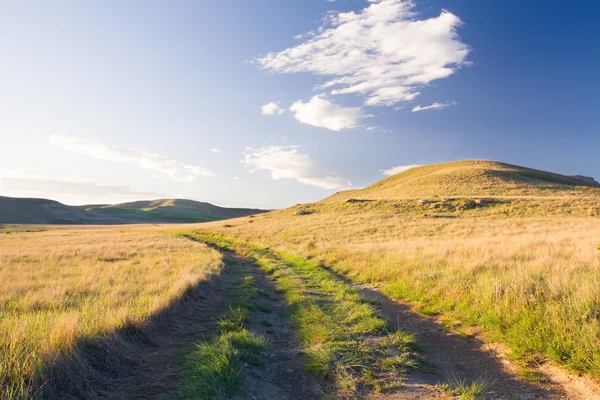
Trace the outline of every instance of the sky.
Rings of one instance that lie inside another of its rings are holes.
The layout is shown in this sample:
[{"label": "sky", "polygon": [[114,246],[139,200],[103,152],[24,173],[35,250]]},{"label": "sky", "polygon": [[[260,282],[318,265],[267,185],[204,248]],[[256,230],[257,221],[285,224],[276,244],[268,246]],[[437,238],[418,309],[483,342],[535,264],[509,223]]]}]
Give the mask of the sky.
[{"label": "sky", "polygon": [[412,166],[464,159],[489,159],[570,175],[580,174],[600,178],[600,75],[599,26],[596,19],[600,6],[593,2],[570,3],[539,0],[470,1],[464,0],[367,0],[141,1],[0,1],[0,196],[51,198],[69,204],[98,204],[167,197],[187,198],[227,206],[277,208],[318,200],[341,190],[362,187]]}]

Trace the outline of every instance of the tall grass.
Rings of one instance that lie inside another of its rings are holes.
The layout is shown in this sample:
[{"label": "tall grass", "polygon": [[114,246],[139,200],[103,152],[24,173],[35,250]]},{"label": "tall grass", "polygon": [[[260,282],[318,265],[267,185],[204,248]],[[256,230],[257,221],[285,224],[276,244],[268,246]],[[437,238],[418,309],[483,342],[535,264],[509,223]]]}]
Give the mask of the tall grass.
[{"label": "tall grass", "polygon": [[411,301],[426,314],[440,314],[448,319],[459,320],[469,325],[483,327],[493,339],[508,343],[517,356],[525,360],[537,360],[548,357],[572,369],[600,377],[600,250],[600,225],[597,218],[574,218],[541,213],[536,217],[495,217],[475,210],[463,213],[460,218],[450,219],[423,218],[410,211],[396,211],[386,207],[380,209],[369,203],[310,205],[314,213],[296,217],[290,209],[256,217],[252,225],[241,219],[228,222],[228,227],[215,223],[205,225],[205,229],[273,246],[279,250],[292,250],[317,260],[356,281],[378,284],[389,297]]},{"label": "tall grass", "polygon": [[0,245],[0,398],[32,397],[44,383],[39,377],[47,377],[48,369],[59,354],[74,353],[74,347],[84,340],[107,334],[122,327],[143,324],[145,320],[183,294],[186,289],[220,270],[221,260],[218,253],[200,244],[134,228],[93,228],[87,229],[53,229],[41,232],[20,232],[2,235]]}]

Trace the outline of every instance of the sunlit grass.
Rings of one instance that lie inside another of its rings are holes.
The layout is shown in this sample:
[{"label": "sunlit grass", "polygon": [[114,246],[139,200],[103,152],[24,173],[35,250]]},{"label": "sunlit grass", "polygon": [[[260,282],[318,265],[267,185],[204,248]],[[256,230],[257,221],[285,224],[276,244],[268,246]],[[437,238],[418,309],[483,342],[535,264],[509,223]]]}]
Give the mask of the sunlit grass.
[{"label": "sunlit grass", "polygon": [[379,391],[390,390],[401,385],[401,380],[392,381],[387,374],[395,373],[399,380],[406,372],[419,368],[419,358],[414,351],[415,337],[407,332],[393,329],[377,312],[376,308],[353,287],[323,268],[319,263],[290,252],[273,252],[266,248],[224,237],[196,232],[193,237],[224,249],[233,250],[253,259],[275,284],[275,288],[284,296],[297,338],[303,346],[306,368],[313,375],[333,381],[335,389],[353,393],[362,388],[369,388]]},{"label": "sunlit grass", "polygon": [[156,312],[165,308],[192,286],[220,270],[220,255],[204,245],[139,229],[116,228],[52,229],[41,232],[19,232],[0,236],[0,398],[30,397],[41,386],[50,366],[59,354],[75,354],[74,348],[81,341],[108,334],[125,326],[141,326]]},{"label": "sunlit grass", "polygon": [[[255,217],[253,225],[242,219],[229,221],[227,229],[220,223],[204,224],[201,229],[259,243],[279,251],[292,251],[321,263],[357,282],[377,285],[389,297],[411,301],[424,314],[461,321],[467,325],[483,327],[491,339],[509,344],[514,355],[526,361],[537,361],[546,356],[574,370],[600,377],[600,254],[600,219],[586,215],[586,199],[516,200],[508,216],[493,207],[452,213],[458,218],[425,218],[413,200],[398,201],[407,208],[387,202],[355,203],[331,203],[303,205]],[[312,215],[293,216],[294,209],[311,209]],[[532,217],[527,217],[528,203],[536,200],[540,206],[531,209]],[[572,209],[583,217],[570,217],[566,210]]]}]

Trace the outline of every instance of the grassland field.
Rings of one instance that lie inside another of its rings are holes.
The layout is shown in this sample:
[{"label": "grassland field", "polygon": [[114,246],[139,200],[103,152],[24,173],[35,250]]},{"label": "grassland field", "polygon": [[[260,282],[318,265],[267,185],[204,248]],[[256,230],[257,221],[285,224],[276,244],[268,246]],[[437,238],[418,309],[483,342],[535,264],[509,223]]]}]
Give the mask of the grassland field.
[{"label": "grassland field", "polygon": [[153,315],[167,307],[191,287],[221,270],[221,257],[218,253],[199,243],[179,239],[155,232],[146,227],[85,228],[3,227],[5,231],[0,237],[0,398],[29,398],[35,395],[53,372],[53,362],[59,357],[78,357],[78,347],[93,338],[110,337],[117,330],[127,326],[142,326]]},{"label": "grassland field", "polygon": [[[190,225],[143,225],[100,227],[0,226],[0,397],[12,399],[39,397],[53,374],[61,374],[55,360],[66,357],[77,360],[82,349],[94,338],[113,337],[118,330],[144,326],[151,318],[180,300],[186,291],[213,276],[223,275],[223,251],[234,251],[253,261],[274,283],[283,296],[295,335],[306,357],[308,370],[350,392],[369,388],[376,391],[401,387],[403,380],[387,381],[381,377],[388,367],[397,372],[419,368],[409,343],[419,339],[404,335],[402,362],[384,360],[391,355],[380,345],[381,360],[370,358],[357,368],[345,355],[348,348],[365,348],[364,343],[390,343],[395,334],[368,301],[335,276],[374,288],[389,298],[407,302],[423,316],[435,316],[452,331],[481,333],[487,341],[502,343],[510,348],[510,357],[522,366],[521,379],[536,380],[529,367],[548,361],[596,380],[600,379],[600,189],[573,184],[571,178],[518,170],[498,164],[499,173],[482,175],[495,181],[496,195],[427,196],[424,203],[417,190],[423,181],[438,181],[438,172],[452,181],[457,173],[453,166],[443,167],[401,174],[360,191],[341,192],[323,201],[241,218]],[[198,352],[190,352],[196,370],[189,373],[188,399],[199,393],[225,393],[219,385],[204,385],[206,378],[216,382],[238,382],[229,386],[242,388],[239,364],[258,357],[268,341],[247,330],[247,323],[230,312],[222,318],[223,326],[235,325],[234,329],[222,328],[220,336],[202,339]],[[481,165],[470,161],[458,174],[459,181],[472,178],[488,187],[480,172],[470,170]],[[510,179],[504,196],[495,179]],[[245,289],[261,293],[260,288],[242,286],[236,298],[244,298]],[[206,360],[219,361],[222,368],[206,368]],[[541,178],[550,180],[536,187],[529,181]],[[253,308],[247,301],[239,312],[247,314]],[[368,350],[365,354],[350,353],[364,361]]]},{"label": "grassland field", "polygon": [[[387,202],[306,204],[260,216],[202,225],[203,230],[293,252],[318,261],[354,281],[376,285],[389,297],[411,301],[425,315],[442,315],[450,326],[471,326],[483,328],[491,339],[509,344],[516,358],[532,363],[547,358],[574,370],[600,378],[600,273],[600,220],[595,217],[596,200],[524,200],[520,199],[480,209],[433,214],[447,218],[424,217],[424,213],[433,213],[428,208],[418,206],[414,200],[391,204]],[[306,209],[310,214],[294,216],[297,209]]]}]

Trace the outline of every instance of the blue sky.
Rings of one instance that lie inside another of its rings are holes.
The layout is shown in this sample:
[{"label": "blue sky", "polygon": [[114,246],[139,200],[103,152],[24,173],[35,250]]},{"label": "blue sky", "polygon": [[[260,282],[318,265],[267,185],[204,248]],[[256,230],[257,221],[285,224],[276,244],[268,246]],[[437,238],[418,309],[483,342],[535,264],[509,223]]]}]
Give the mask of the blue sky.
[{"label": "blue sky", "polygon": [[33,2],[0,1],[0,94],[0,195],[52,198],[69,204],[110,203],[144,198],[185,197],[223,205],[276,208],[320,199],[338,190],[364,186],[382,178],[384,169],[462,159],[492,159],[561,173],[600,176],[599,102],[600,28],[595,20],[599,7],[590,2],[576,5],[538,0],[485,1],[317,0],[289,1],[270,0],[214,2],[178,1]]}]

